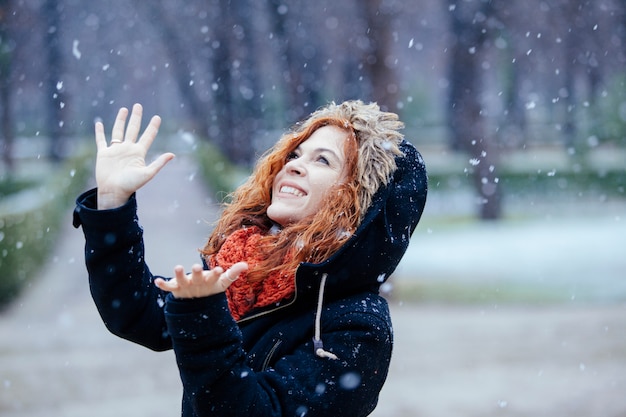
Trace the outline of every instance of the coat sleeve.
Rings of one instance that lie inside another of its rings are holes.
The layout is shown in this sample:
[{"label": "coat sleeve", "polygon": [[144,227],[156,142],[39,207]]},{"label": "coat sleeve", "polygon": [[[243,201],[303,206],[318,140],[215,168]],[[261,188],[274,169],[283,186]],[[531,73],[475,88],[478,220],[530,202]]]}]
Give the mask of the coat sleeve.
[{"label": "coat sleeve", "polygon": [[368,415],[375,408],[380,390],[386,378],[391,355],[392,333],[386,302],[379,309],[350,308],[349,304],[343,303],[340,312],[326,308],[322,332],[325,347],[340,358],[335,360],[316,356],[308,329],[298,329],[304,334],[294,348],[282,353],[271,367],[255,370],[251,368],[242,347],[242,334],[229,313],[225,296],[219,295],[193,300],[178,300],[168,295],[166,307],[166,316],[185,392],[185,408],[183,415],[206,416],[251,416],[262,417],[297,416],[356,417]]},{"label": "coat sleeve", "polygon": [[154,350],[162,351],[171,348],[171,341],[167,332],[163,311],[165,294],[153,284],[153,276],[144,260],[143,231],[138,222],[136,201],[134,196],[122,207],[110,210],[96,210],[96,190],[91,190],[78,197],[74,215],[74,227],[82,226],[85,239],[85,260],[89,278],[90,292],[104,323],[109,330],[116,335]]}]

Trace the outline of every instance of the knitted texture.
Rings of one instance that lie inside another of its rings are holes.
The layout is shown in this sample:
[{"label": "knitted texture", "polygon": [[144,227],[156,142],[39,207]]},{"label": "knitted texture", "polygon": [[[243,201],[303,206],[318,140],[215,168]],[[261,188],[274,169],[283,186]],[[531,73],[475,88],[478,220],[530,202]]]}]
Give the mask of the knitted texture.
[{"label": "knitted texture", "polygon": [[[292,297],[295,292],[295,274],[273,271],[267,275],[265,279],[257,282],[249,282],[245,271],[239,277],[226,291],[230,311],[235,320],[239,320],[254,309],[268,306]],[[248,262],[249,271],[255,268],[263,258],[263,253],[260,249],[259,242],[262,236],[258,227],[254,226],[237,230],[227,238],[217,254],[211,257],[210,262],[211,268],[220,267],[227,271],[233,264],[242,261]]]}]

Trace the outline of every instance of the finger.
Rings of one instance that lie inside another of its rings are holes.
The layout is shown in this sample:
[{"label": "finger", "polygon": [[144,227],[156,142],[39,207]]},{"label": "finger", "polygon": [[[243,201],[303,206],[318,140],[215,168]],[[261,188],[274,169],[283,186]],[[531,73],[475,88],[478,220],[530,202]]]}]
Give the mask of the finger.
[{"label": "finger", "polygon": [[175,277],[179,282],[186,279],[186,276],[184,272],[184,267],[181,265],[176,265],[174,269],[174,273]]},{"label": "finger", "polygon": [[213,283],[217,282],[224,273],[224,269],[218,266],[207,271],[205,278],[206,282],[213,282]]},{"label": "finger", "polygon": [[113,126],[111,140],[116,140],[118,141],[124,138],[125,123],[128,115],[128,109],[123,107],[118,111],[116,119]]},{"label": "finger", "polygon": [[159,278],[155,279],[154,284],[160,289],[167,292],[171,292],[175,291],[179,289],[179,285],[175,279],[166,280],[162,278]]},{"label": "finger", "polygon": [[125,141],[134,142],[137,138],[140,130],[143,111],[141,104],[137,103],[133,105],[132,111],[126,131],[124,139]]},{"label": "finger", "polygon": [[148,125],[139,139],[139,143],[142,143],[147,150],[152,144],[158,133],[161,124],[161,120],[160,116],[156,115],[151,118],[151,119]]},{"label": "finger", "polygon": [[106,139],[102,122],[98,121],[95,124],[95,136],[96,148],[99,150],[103,148],[106,148]]},{"label": "finger", "polygon": [[195,284],[199,284],[204,282],[203,267],[199,264],[193,264],[191,270],[191,283]]}]

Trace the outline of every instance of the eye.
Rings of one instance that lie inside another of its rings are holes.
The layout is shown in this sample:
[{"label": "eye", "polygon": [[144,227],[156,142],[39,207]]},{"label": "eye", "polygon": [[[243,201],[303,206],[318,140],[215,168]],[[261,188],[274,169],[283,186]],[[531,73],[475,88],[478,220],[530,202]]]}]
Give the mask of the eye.
[{"label": "eye", "polygon": [[330,165],[330,163],[328,159],[324,156],[320,155],[317,160],[319,162],[326,165]]},{"label": "eye", "polygon": [[297,153],[294,151],[293,151],[289,153],[286,158],[286,162],[288,162],[292,160],[297,159],[299,157]]}]

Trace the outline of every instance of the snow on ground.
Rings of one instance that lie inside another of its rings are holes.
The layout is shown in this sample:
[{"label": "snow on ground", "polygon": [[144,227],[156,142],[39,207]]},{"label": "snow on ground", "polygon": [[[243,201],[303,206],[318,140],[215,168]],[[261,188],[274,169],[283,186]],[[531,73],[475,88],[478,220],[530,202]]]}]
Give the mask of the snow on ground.
[{"label": "snow on ground", "polygon": [[426,282],[456,282],[463,285],[484,284],[496,285],[511,283],[552,291],[557,289],[568,292],[567,298],[575,299],[581,297],[585,299],[626,300],[626,216],[622,218],[608,217],[552,219],[548,220],[526,220],[515,222],[484,224],[476,223],[450,228],[444,228],[418,232],[413,240],[395,275],[398,280],[416,280]]},{"label": "snow on ground", "polygon": [[[394,292],[390,300],[396,340],[390,373],[373,417],[469,417],[512,416],[553,417],[626,416],[626,309],[623,280],[626,211],[623,204],[594,206],[593,210],[573,212],[549,205],[540,214],[495,224],[475,223],[449,224],[436,217],[444,204],[434,192],[409,250],[392,281],[402,287],[418,283],[462,282],[466,289],[486,284],[497,288],[507,282],[520,282],[550,291],[555,284],[569,302],[545,305],[478,303],[410,303]],[[117,338],[106,331],[91,301],[82,256],[82,233],[71,228],[69,214],[59,242],[39,277],[11,308],[0,315],[0,415],[8,417],[149,416],[154,417],[178,415],[182,391],[173,353],[154,353]],[[214,214],[210,200],[189,160],[180,156],[138,195],[141,223],[145,226],[147,258],[155,272],[167,273],[176,262],[188,265],[197,260],[197,249],[208,235]],[[468,207],[461,194],[453,203]],[[587,296],[593,303],[577,302]]]},{"label": "snow on ground", "polygon": [[[626,201],[603,202],[587,201],[583,207],[575,207],[571,204],[543,202],[541,206],[536,205],[523,216],[513,215],[513,219],[497,222],[482,222],[474,221],[450,225],[437,216],[441,203],[436,196],[427,205],[423,220],[416,230],[406,254],[394,275],[397,282],[405,284],[414,283],[432,285],[452,283],[461,286],[511,286],[527,288],[558,294],[560,299],[595,301],[626,301],[626,215]],[[471,204],[465,204],[461,207],[471,207]]]}]

